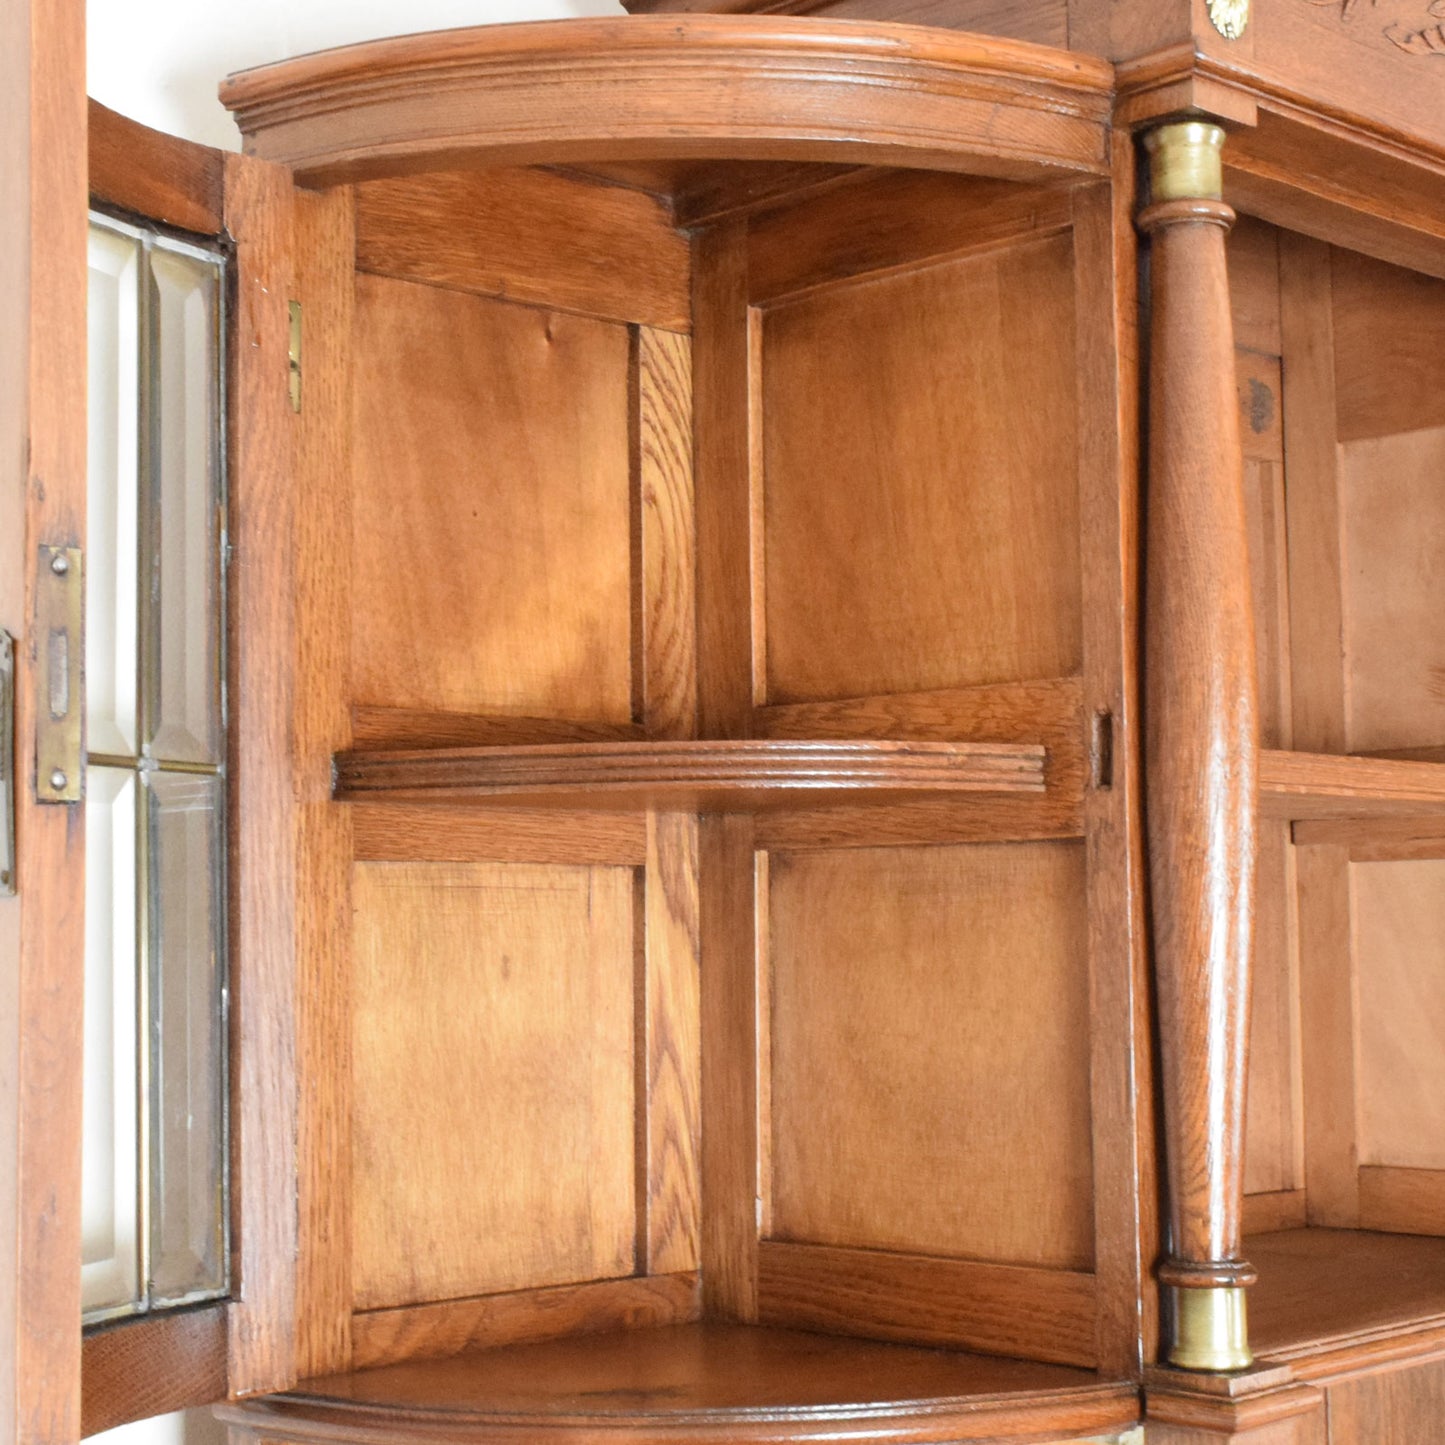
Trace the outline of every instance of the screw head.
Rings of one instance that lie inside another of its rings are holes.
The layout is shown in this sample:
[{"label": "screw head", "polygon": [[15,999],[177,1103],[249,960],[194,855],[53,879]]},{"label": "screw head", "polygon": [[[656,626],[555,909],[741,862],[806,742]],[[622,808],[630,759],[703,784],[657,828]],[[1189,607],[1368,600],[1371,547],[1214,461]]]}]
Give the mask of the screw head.
[{"label": "screw head", "polygon": [[69,572],[70,566],[68,558],[62,553],[57,553],[52,557],[50,565],[53,573],[62,576]]},{"label": "screw head", "polygon": [[68,779],[66,774],[62,769],[56,768],[51,773],[49,779],[51,788],[55,791],[61,791],[65,789],[68,783]]}]

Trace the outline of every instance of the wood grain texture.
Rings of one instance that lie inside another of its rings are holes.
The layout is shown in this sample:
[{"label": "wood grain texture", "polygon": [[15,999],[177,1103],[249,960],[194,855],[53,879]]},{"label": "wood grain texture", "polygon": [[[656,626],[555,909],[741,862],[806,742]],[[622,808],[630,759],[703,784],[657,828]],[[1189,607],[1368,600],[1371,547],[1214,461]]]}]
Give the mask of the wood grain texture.
[{"label": "wood grain texture", "polygon": [[746,817],[710,815],[699,820],[698,877],[702,1118],[705,1122],[701,1143],[701,1258],[705,1317],[749,1323],[757,1320],[757,1259],[760,1143],[758,1092],[759,1084],[757,898],[752,820]]},{"label": "wood grain texture", "polygon": [[1445,1360],[1436,1360],[1412,1367],[1363,1375],[1329,1387],[1330,1445],[1368,1445],[1377,1440],[1426,1438],[1420,1433],[1433,1427],[1445,1414]]},{"label": "wood grain texture", "polygon": [[[787,703],[1066,675],[1078,672],[1081,652],[1073,276],[1070,242],[1061,236],[815,295],[765,312],[761,339],[763,498],[766,563],[766,702]],[[960,388],[977,397],[1027,398],[1031,425],[1015,426],[1005,405],[952,405]]]},{"label": "wood grain texture", "polygon": [[1249,1250],[1261,1276],[1251,1295],[1251,1341],[1261,1362],[1297,1361],[1296,1374],[1304,1373],[1302,1363],[1315,1356],[1326,1369],[1327,1354],[1439,1323],[1445,1314],[1445,1240],[1343,1230],[1310,1228],[1252,1237]]},{"label": "wood grain texture", "polygon": [[606,722],[517,715],[490,715],[467,712],[435,711],[362,705],[351,708],[351,735],[355,746],[369,750],[521,745],[639,739],[645,735],[642,726],[631,722]]},{"label": "wood grain texture", "polygon": [[35,633],[36,559],[41,543],[84,544],[86,498],[86,143],[84,7],[50,0],[11,0],[0,15],[0,200],[6,220],[0,231],[0,622],[17,639],[15,739],[17,895],[0,900],[0,1138],[0,1439],[22,1445],[77,1438],[81,1413],[80,1276],[85,827],[83,808],[37,804],[31,784],[36,768],[35,728],[43,694],[44,652]]},{"label": "wood grain texture", "polygon": [[354,857],[358,861],[512,862],[587,865],[642,866],[647,854],[647,821],[644,813],[506,810],[467,810],[406,804],[364,803],[351,806]]},{"label": "wood grain texture", "polygon": [[646,1147],[640,1164],[645,1164],[645,1250],[638,1264],[652,1275],[698,1270],[701,1196],[700,1163],[701,1120],[698,871],[697,820],[688,814],[648,814],[647,860],[644,881],[645,932],[644,999],[644,1091]]},{"label": "wood grain texture", "polygon": [[1445,768],[1440,763],[1266,749],[1261,753],[1259,769],[1260,809],[1263,816],[1291,820],[1388,817],[1407,814],[1419,819],[1445,809]]},{"label": "wood grain texture", "polygon": [[1401,1168],[1373,1165],[1361,1167],[1359,1175],[1360,1227],[1373,1231],[1419,1235],[1445,1236],[1445,1171],[1437,1168]]},{"label": "wood grain texture", "polygon": [[1340,524],[1336,446],[1336,407],[1330,254],[1327,246],[1283,233],[1279,238],[1280,298],[1283,353],[1290,359],[1282,377],[1285,453],[1287,460],[1286,514],[1291,625],[1290,644],[1293,747],[1304,750],[1341,753],[1346,750]]},{"label": "wood grain texture", "polygon": [[748,236],[750,300],[764,305],[854,277],[874,277],[1067,230],[1073,214],[1068,190],[930,172],[884,171],[867,173],[845,185],[834,184],[791,205],[777,205],[753,218]]},{"label": "wood grain texture", "polygon": [[771,1155],[770,1235],[778,1240],[1086,1269],[1093,1260],[1092,1167],[1089,1102],[1088,980],[1082,956],[1085,921],[1083,850],[1071,842],[943,848],[861,849],[769,857],[769,944]]},{"label": "wood grain texture", "polygon": [[82,1391],[80,1434],[86,1436],[163,1413],[209,1405],[227,1398],[227,1305],[223,1303],[197,1309],[166,1313],[87,1334],[82,1347],[81,1379]]},{"label": "wood grain texture", "polygon": [[605,1434],[629,1445],[682,1440],[698,1445],[757,1445],[783,1437],[805,1441],[835,1440],[842,1433],[918,1445],[965,1441],[1080,1439],[1128,1428],[1138,1416],[1136,1387],[1066,1367],[772,1330],[705,1324],[610,1334],[490,1351],[307,1382],[305,1392],[255,1404],[226,1407],[223,1419],[274,1439],[347,1439],[368,1444],[420,1424],[443,1439],[518,1440],[541,1433],[572,1441]]},{"label": "wood grain texture", "polygon": [[[1436,596],[1427,581],[1445,570],[1445,508],[1438,481],[1445,469],[1445,424],[1404,433],[1341,443],[1338,453],[1346,655],[1348,666],[1347,736],[1351,752],[1441,745],[1445,740],[1445,645],[1436,626]],[[1400,379],[1396,391],[1422,400],[1427,392]],[[1438,307],[1437,337],[1445,337],[1445,307]]]},{"label": "wood grain texture", "polygon": [[755,664],[752,634],[754,566],[752,540],[751,377],[745,220],[730,219],[700,232],[694,242],[693,309],[694,460],[696,497],[698,731],[703,738],[734,738],[750,736]]},{"label": "wood grain texture", "polygon": [[1190,200],[1151,206],[1139,220],[1150,236],[1149,484],[1144,652],[1147,816],[1170,1228],[1170,1256],[1159,1277],[1171,1285],[1249,1282],[1239,1250],[1254,872],[1257,752],[1255,653],[1225,247],[1232,211],[1214,202]]},{"label": "wood grain texture", "polygon": [[1158,1252],[1159,1225],[1145,906],[1139,746],[1139,532],[1140,528],[1138,246],[1132,211],[1136,159],[1134,145],[1120,136],[1114,140],[1112,184],[1077,189],[1073,194],[1082,625],[1084,727],[1074,735],[1089,738],[1083,797],[1089,969],[1090,1065],[1098,1367],[1107,1372],[1132,1373],[1156,1352],[1155,1298],[1146,1271]]},{"label": "wood grain texture", "polygon": [[336,796],[343,801],[371,798],[475,805],[518,802],[536,807],[703,807],[711,811],[746,811],[805,802],[815,794],[820,804],[857,794],[885,799],[898,795],[970,792],[1037,794],[1044,792],[1044,749],[1037,744],[849,741],[811,742],[772,739],[759,741],[628,742],[339,754],[336,760]]},{"label": "wood grain texture", "polygon": [[627,1275],[635,1268],[633,873],[625,868],[477,864],[358,864],[352,881],[355,906],[352,1077],[352,1280],[356,1306],[366,1309]]},{"label": "wood grain texture", "polygon": [[223,228],[223,152],[155,130],[118,113],[92,99],[88,101],[88,165],[91,202],[117,207],[177,228],[209,236],[219,235]]},{"label": "wood grain texture", "polygon": [[357,267],[360,271],[615,321],[686,331],[689,326],[689,249],[662,200],[642,192],[549,170],[521,168],[486,171],[443,171],[366,182],[357,187]]},{"label": "wood grain texture", "polygon": [[1439,966],[1445,939],[1445,861],[1350,864],[1350,901],[1358,1019],[1357,1099],[1360,1163],[1424,1170],[1445,1170],[1445,1149],[1440,1140],[1445,1127],[1445,1063],[1438,1043],[1445,1025],[1445,983]]},{"label": "wood grain texture", "polygon": [[641,716],[649,738],[685,739],[695,736],[697,707],[696,533],[693,476],[693,405],[691,344],[686,338],[644,326],[636,335],[636,451],[634,469],[641,560],[634,586],[640,590],[641,658],[634,657],[634,668],[641,668]]},{"label": "wood grain texture", "polygon": [[1104,129],[1113,74],[1106,63],[1013,41],[881,24],[659,16],[593,20],[563,28],[535,25],[448,31],[354,46],[233,76],[221,88],[253,151],[292,166],[302,183],[317,184],[456,165],[712,156],[762,160],[871,161],[1016,178],[1102,173],[1106,169]]},{"label": "wood grain texture", "polygon": [[759,1310],[762,1323],[963,1349],[1089,1367],[1097,1364],[1095,1280],[1091,1274],[878,1251],[765,1241],[759,1247]]},{"label": "wood grain texture", "polygon": [[231,1192],[235,1233],[232,1274],[242,1293],[230,1312],[230,1389],[238,1394],[283,1388],[295,1378],[296,1257],[298,1240],[296,916],[297,846],[293,728],[295,713],[295,571],[297,421],[287,391],[289,322],[294,236],[294,190],[284,170],[247,157],[226,158],[226,227],[236,239],[237,297],[233,314],[229,415],[247,419],[232,435],[227,466],[233,511],[229,609],[231,667],[245,684],[234,691],[230,734],[232,754],[232,953],[230,979],[232,1041]]},{"label": "wood grain texture", "polygon": [[1244,1200],[1243,1227],[1246,1236],[1304,1227],[1307,1223],[1307,1205],[1305,1192],[1302,1188],[1271,1192],[1247,1193]]},{"label": "wood grain texture", "polygon": [[628,331],[624,326],[361,274],[356,280],[354,381],[355,429],[353,703],[364,705],[632,722],[629,545]]},{"label": "wood grain texture", "polygon": [[1306,1104],[1304,1116],[1305,1179],[1310,1224],[1350,1227],[1358,1224],[1358,977],[1353,957],[1351,907],[1347,859],[1343,849],[1327,846],[1296,850],[1298,901],[1302,1086]]},{"label": "wood grain texture", "polygon": [[352,856],[350,813],[331,802],[332,754],[350,743],[351,564],[351,435],[352,403],[349,368],[354,242],[352,197],[346,188],[323,195],[297,193],[292,292],[303,308],[303,408],[297,422],[296,483],[306,503],[297,507],[293,540],[296,674],[292,734],[295,757],[298,1137],[298,1222],[296,1371],[303,1376],[350,1366],[350,1197],[335,1184],[349,1175],[350,1077],[350,879]]},{"label": "wood grain texture", "polygon": [[366,1369],[413,1360],[446,1358],[473,1350],[563,1338],[602,1331],[643,1329],[690,1322],[698,1317],[699,1283],[696,1273],[679,1273],[563,1286],[361,1313],[352,1320],[355,1369]]}]

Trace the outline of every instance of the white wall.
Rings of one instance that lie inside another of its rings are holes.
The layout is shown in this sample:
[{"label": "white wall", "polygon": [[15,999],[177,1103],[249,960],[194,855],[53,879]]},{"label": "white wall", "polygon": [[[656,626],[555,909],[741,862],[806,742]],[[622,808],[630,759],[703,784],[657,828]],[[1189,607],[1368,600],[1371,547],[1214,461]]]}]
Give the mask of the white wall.
[{"label": "white wall", "polygon": [[204,0],[87,0],[89,94],[111,108],[154,127],[218,147],[239,149],[239,136],[229,116],[215,98],[218,81],[232,71],[325,48],[397,34],[499,22],[624,13],[618,0],[247,0],[243,3],[209,3]]},{"label": "white wall", "polygon": [[[625,13],[617,0],[248,0],[243,4],[206,3],[202,0],[87,0],[89,93],[111,108],[155,128],[218,147],[239,150],[239,133],[216,97],[218,81],[232,71],[325,48],[403,33],[491,23]],[[138,1423],[92,1437],[97,1445],[224,1445],[226,1432],[203,1410]]]}]

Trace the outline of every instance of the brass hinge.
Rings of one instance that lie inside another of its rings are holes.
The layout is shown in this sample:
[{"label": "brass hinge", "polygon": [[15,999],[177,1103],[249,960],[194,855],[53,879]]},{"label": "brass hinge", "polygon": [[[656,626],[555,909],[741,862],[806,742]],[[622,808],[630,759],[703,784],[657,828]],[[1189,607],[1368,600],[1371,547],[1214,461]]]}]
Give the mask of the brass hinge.
[{"label": "brass hinge", "polygon": [[35,643],[38,653],[40,688],[36,709],[36,797],[40,803],[78,803],[82,797],[83,621],[83,554],[77,547],[40,546],[37,561]]},{"label": "brass hinge", "polygon": [[289,341],[288,350],[289,370],[288,381],[290,401],[293,412],[300,413],[302,400],[302,307],[297,300],[288,301],[289,327]]}]

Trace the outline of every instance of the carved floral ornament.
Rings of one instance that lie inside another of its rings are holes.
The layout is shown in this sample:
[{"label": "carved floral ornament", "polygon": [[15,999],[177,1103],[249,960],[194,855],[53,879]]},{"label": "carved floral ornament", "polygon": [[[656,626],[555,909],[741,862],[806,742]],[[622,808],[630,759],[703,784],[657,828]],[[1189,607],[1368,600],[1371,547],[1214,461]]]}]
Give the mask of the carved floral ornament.
[{"label": "carved floral ornament", "polygon": [[[1382,28],[1383,36],[1395,46],[1412,55],[1445,57],[1445,0],[1387,0],[1388,8],[1396,13]],[[1357,22],[1363,14],[1380,10],[1381,0],[1305,0],[1318,7],[1336,10],[1344,22]]]}]

